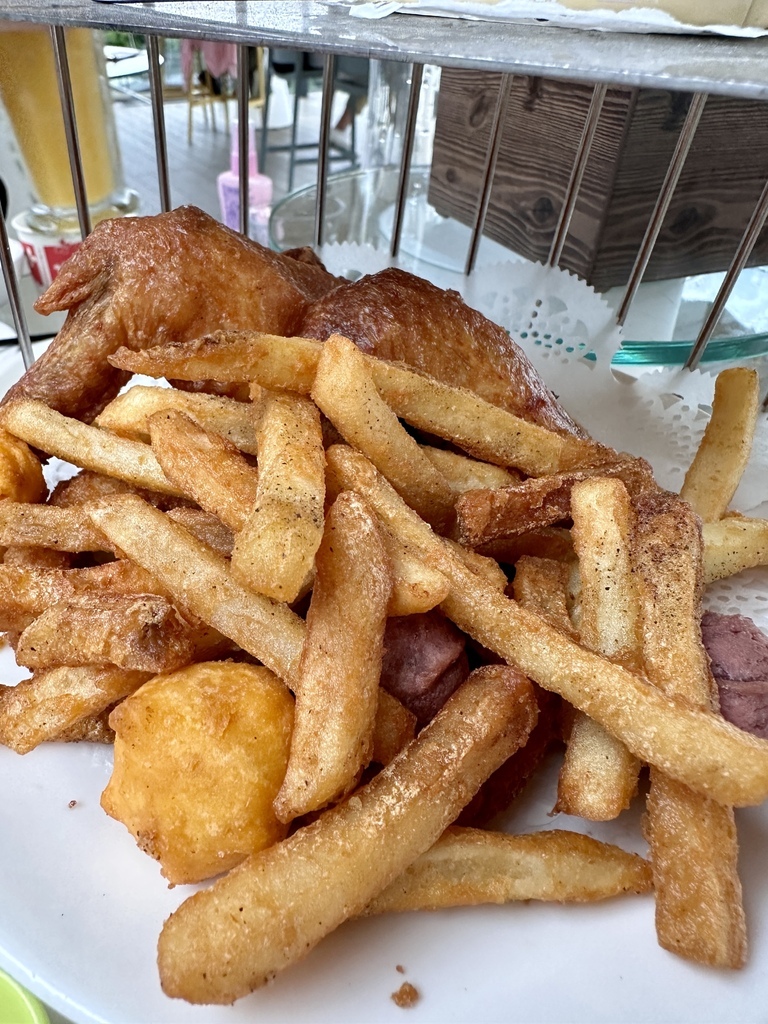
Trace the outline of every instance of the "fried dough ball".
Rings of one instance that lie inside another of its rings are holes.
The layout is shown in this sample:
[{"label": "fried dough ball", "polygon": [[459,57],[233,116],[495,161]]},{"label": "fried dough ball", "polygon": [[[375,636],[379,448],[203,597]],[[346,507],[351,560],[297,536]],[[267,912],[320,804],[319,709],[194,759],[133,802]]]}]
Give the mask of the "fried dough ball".
[{"label": "fried dough ball", "polygon": [[154,677],[114,710],[109,721],[116,734],[114,772],[100,802],[106,813],[125,824],[141,848],[160,862],[162,874],[173,884],[196,882],[231,869],[248,855],[281,840],[287,831],[272,811],[272,802],[285,776],[293,721],[293,699],[287,687],[266,668],[231,662],[208,662]]}]

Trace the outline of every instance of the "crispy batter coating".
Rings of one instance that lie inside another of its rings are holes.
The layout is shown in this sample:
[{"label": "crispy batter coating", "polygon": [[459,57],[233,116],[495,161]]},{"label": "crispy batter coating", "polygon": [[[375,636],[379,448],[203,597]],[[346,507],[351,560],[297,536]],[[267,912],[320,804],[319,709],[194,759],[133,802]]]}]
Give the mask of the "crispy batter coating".
[{"label": "crispy batter coating", "polygon": [[472,389],[490,402],[552,430],[584,435],[544,384],[521,349],[504,330],[464,303],[458,292],[441,289],[400,269],[390,268],[338,288],[312,303],[301,322],[297,333],[324,341],[335,332],[353,340],[362,350],[385,359],[403,361],[447,383]]},{"label": "crispy batter coating", "polygon": [[155,217],[113,219],[99,224],[35,305],[42,314],[68,309],[65,325],[47,352],[9,393],[10,398],[35,397],[65,414],[90,421],[114,396],[129,376],[107,364],[107,356],[123,345],[138,349],[163,340],[186,340],[220,328],[252,328],[278,333],[292,333],[306,306],[338,283],[315,260],[279,255],[235,233],[195,207],[184,207]]}]

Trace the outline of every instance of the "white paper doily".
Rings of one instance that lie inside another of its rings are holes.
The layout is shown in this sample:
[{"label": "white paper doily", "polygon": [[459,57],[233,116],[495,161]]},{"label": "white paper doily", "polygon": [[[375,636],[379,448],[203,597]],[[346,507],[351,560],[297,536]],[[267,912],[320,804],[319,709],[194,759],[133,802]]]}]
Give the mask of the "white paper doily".
[{"label": "white paper doily", "polygon": [[[650,370],[634,378],[612,372],[611,360],[622,342],[612,309],[591,287],[569,272],[536,264],[511,261],[485,267],[470,277],[426,266],[405,256],[393,261],[387,252],[348,243],[324,246],[321,256],[331,272],[352,276],[374,273],[388,266],[397,266],[429,278],[438,286],[456,288],[470,305],[509,330],[566,409],[597,440],[648,459],[661,486],[678,492],[709,418],[717,368],[689,371],[679,368]],[[705,604],[717,612],[747,614],[768,632],[768,569],[760,568],[708,587]],[[768,516],[768,414],[760,414],[750,462],[731,506],[746,514]],[[751,362],[759,371],[767,369],[765,361]]]}]

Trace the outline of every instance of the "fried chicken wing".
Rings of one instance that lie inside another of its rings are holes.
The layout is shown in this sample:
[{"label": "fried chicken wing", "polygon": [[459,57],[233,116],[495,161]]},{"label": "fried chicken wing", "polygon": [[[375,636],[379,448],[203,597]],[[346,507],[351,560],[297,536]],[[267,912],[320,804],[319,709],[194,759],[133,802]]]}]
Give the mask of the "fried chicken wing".
[{"label": "fried chicken wing", "polygon": [[67,415],[90,421],[114,396],[130,375],[109,365],[106,358],[119,347],[141,348],[161,342],[191,339],[218,329],[246,328],[287,335],[296,329],[308,304],[336,286],[340,281],[328,273],[310,250],[296,250],[281,256],[230,230],[197,208],[183,207],[160,216],[108,220],[98,225],[36,304],[39,313],[68,310],[67,322],[46,353],[5,398],[34,397]]},{"label": "fried chicken wing", "polygon": [[553,430],[584,435],[545,386],[535,369],[507,332],[464,303],[458,292],[439,288],[402,270],[391,268],[351,283],[346,283],[310,304],[298,328],[302,335],[324,341],[335,332],[350,338],[363,350],[389,360],[400,360],[446,383],[470,388],[487,400],[515,414]]}]

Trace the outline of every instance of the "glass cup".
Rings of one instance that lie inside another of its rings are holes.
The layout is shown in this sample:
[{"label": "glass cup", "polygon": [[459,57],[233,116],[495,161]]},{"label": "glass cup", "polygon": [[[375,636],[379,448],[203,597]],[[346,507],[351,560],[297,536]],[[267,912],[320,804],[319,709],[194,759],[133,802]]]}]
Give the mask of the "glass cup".
[{"label": "glass cup", "polygon": [[[78,222],[51,38],[46,28],[10,28],[0,25],[0,95],[12,124],[38,199],[29,216],[30,226],[41,231],[65,231],[77,226]],[[87,198],[93,223],[108,217],[131,213],[138,207],[138,195],[124,186],[113,113],[107,85],[100,34],[86,29],[67,29],[66,34],[67,51]]]}]

